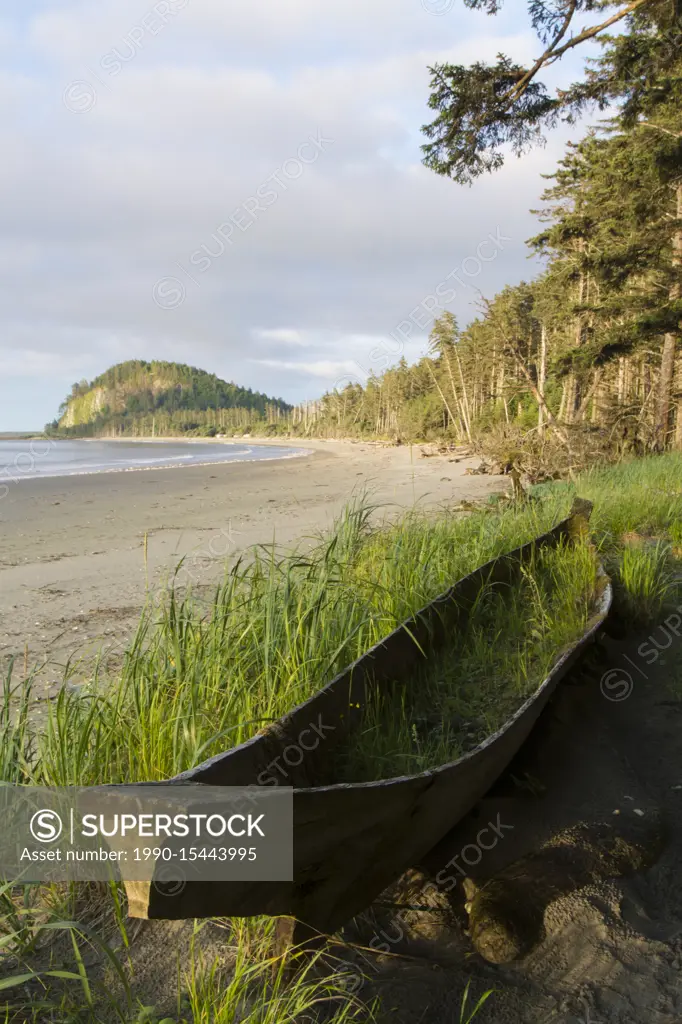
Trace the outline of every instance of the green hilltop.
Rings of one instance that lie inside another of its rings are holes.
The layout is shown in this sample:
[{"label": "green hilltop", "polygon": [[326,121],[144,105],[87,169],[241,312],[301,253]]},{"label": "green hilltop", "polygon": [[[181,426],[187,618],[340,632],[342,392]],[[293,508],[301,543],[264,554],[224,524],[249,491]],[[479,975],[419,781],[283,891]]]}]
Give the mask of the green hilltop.
[{"label": "green hilltop", "polygon": [[291,407],[285,402],[220,379],[215,375],[185,364],[163,361],[130,360],[113,366],[90,382],[83,380],[72,385],[71,392],[59,408],[59,418],[46,426],[46,432],[54,436],[166,436],[170,435],[211,436],[224,432],[244,431],[258,426],[260,432],[277,433],[281,424],[283,430]]}]

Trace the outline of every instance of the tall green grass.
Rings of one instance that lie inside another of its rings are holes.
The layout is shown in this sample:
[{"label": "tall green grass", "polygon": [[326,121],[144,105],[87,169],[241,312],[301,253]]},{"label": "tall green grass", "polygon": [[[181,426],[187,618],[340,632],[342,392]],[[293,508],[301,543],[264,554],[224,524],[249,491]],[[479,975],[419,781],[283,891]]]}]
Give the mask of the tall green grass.
[{"label": "tall green grass", "polygon": [[501,727],[548,674],[560,651],[583,634],[597,597],[597,566],[593,548],[587,543],[539,550],[521,569],[519,581],[510,587],[490,584],[482,588],[462,630],[454,634],[449,645],[437,660],[431,660],[409,681],[371,696],[362,712],[361,724],[348,745],[341,771],[343,781],[368,781],[424,771],[453,761]]},{"label": "tall green grass", "polygon": [[189,968],[182,973],[188,1013],[177,1024],[268,1024],[302,1023],[323,1020],[329,1024],[371,1024],[375,1019],[376,1004],[369,1006],[349,995],[346,989],[348,974],[322,963],[326,954],[320,952],[301,961],[293,985],[291,978],[291,957],[271,958],[264,949],[262,956],[254,956],[242,946],[238,946],[232,976],[228,977],[218,961],[207,962],[201,955],[191,954]]},{"label": "tall green grass", "polygon": [[676,591],[677,583],[672,564],[670,545],[661,541],[649,543],[626,543],[617,558],[611,558],[611,570],[614,582],[614,590],[618,613],[625,625],[636,627],[652,623],[661,617],[664,606]]},{"label": "tall green grass", "polygon": [[610,466],[601,466],[583,473],[572,483],[561,482],[537,487],[533,492],[543,499],[566,501],[577,493],[595,503],[591,524],[594,537],[600,544],[609,546],[619,544],[623,535],[632,532],[653,537],[667,537],[682,524],[682,455],[676,451],[643,459],[634,459]]},{"label": "tall green grass", "polygon": [[[0,701],[0,781],[28,784],[61,785],[165,779],[246,738],[312,694],[346,664],[473,567],[547,529],[563,510],[548,503],[511,512],[483,512],[464,518],[413,512],[386,529],[370,529],[371,506],[360,500],[346,510],[331,534],[314,545],[285,555],[263,548],[229,570],[208,608],[172,585],[146,608],[117,678],[109,678],[99,665],[87,686],[63,689],[36,718],[31,680],[22,680],[10,665]],[[246,970],[238,957],[235,984],[218,987],[215,965],[204,965],[187,983],[193,995],[188,1020],[245,1020],[263,1024],[288,1019],[314,1020],[317,1011],[328,1016],[332,989],[299,979],[273,993],[256,967]],[[35,983],[47,986],[20,1006],[26,1020],[141,1020],[142,1011],[119,1001],[102,1018],[87,1016],[93,988],[74,953],[70,979],[46,975]],[[372,1017],[361,1005],[341,1000],[330,1019],[368,1021]],[[17,963],[16,979],[21,973],[19,938],[8,911],[0,923]],[[63,915],[38,906],[57,930],[69,928]],[[20,887],[12,891],[12,900],[21,902],[31,890]],[[129,962],[126,945],[118,953]]]},{"label": "tall green grass", "polygon": [[543,500],[551,493],[555,500],[565,499],[577,493],[595,503],[591,524],[592,533],[614,585],[614,616],[624,628],[642,628],[659,620],[666,603],[674,599],[680,588],[680,555],[682,547],[682,454],[673,452],[644,459],[631,460],[609,467],[600,467],[584,473],[572,484],[563,483],[536,488],[535,493]]}]

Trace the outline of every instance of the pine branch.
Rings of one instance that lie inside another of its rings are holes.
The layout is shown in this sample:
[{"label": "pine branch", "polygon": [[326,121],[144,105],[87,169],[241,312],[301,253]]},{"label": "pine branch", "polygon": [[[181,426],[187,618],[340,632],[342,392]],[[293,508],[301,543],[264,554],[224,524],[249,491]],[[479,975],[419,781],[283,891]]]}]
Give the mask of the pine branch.
[{"label": "pine branch", "polygon": [[[522,96],[530,83],[543,68],[552,64],[570,50],[593,38],[631,14],[638,8],[653,0],[634,0],[601,24],[584,30],[561,47],[556,48],[566,32],[575,13],[576,1],[572,3],[563,25],[550,45],[515,87],[508,93],[509,99],[507,108]],[[559,91],[560,98],[568,94]]]}]

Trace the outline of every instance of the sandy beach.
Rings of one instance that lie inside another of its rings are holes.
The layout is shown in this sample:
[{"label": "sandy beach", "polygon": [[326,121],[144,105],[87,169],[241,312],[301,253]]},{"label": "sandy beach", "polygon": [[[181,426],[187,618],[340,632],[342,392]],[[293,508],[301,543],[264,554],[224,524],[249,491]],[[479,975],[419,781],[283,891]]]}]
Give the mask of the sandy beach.
[{"label": "sandy beach", "polygon": [[255,544],[273,542],[287,546],[328,527],[352,495],[365,487],[387,515],[416,504],[434,507],[509,489],[505,478],[466,475],[465,470],[480,461],[444,456],[423,459],[419,448],[378,446],[348,442],[286,442],[288,446],[312,449],[312,454],[292,459],[23,480],[12,483],[0,504],[0,612],[3,624],[0,653],[3,662],[15,654],[30,667],[43,666],[40,675],[49,685],[58,682],[67,659],[85,657],[82,672],[96,650],[121,651],[134,627],[148,587],[153,590],[184,557],[184,579],[199,589],[220,578],[225,562]]}]

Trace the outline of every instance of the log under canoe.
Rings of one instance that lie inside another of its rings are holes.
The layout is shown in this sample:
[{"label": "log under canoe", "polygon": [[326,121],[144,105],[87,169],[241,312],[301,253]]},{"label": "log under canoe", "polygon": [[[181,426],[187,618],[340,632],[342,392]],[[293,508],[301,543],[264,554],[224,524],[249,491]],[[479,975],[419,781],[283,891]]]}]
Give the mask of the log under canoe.
[{"label": "log under canoe", "polygon": [[[371,904],[393,882],[422,859],[484,796],[520,749],[557,686],[602,626],[611,605],[611,585],[601,570],[598,600],[583,635],[558,654],[549,674],[503,726],[458,760],[418,774],[363,783],[336,783],[329,777],[334,752],[357,724],[369,689],[385,687],[413,677],[430,653],[443,648],[453,630],[466,628],[467,613],[482,586],[489,582],[511,583],[538,549],[585,536],[592,504],[577,499],[569,516],[550,531],[484,565],[462,579],[356,660],[310,699],[253,738],[170,780],[178,784],[191,782],[214,786],[284,785],[293,787],[294,829],[294,881],[190,882],[172,895],[153,883],[126,882],[131,917],[181,919],[224,916],[239,917],[266,915],[303,921],[305,930],[331,934]],[[302,744],[299,738],[312,732],[320,742]],[[285,753],[292,749],[300,752],[295,759]],[[284,774],[273,765],[286,765]]]}]

